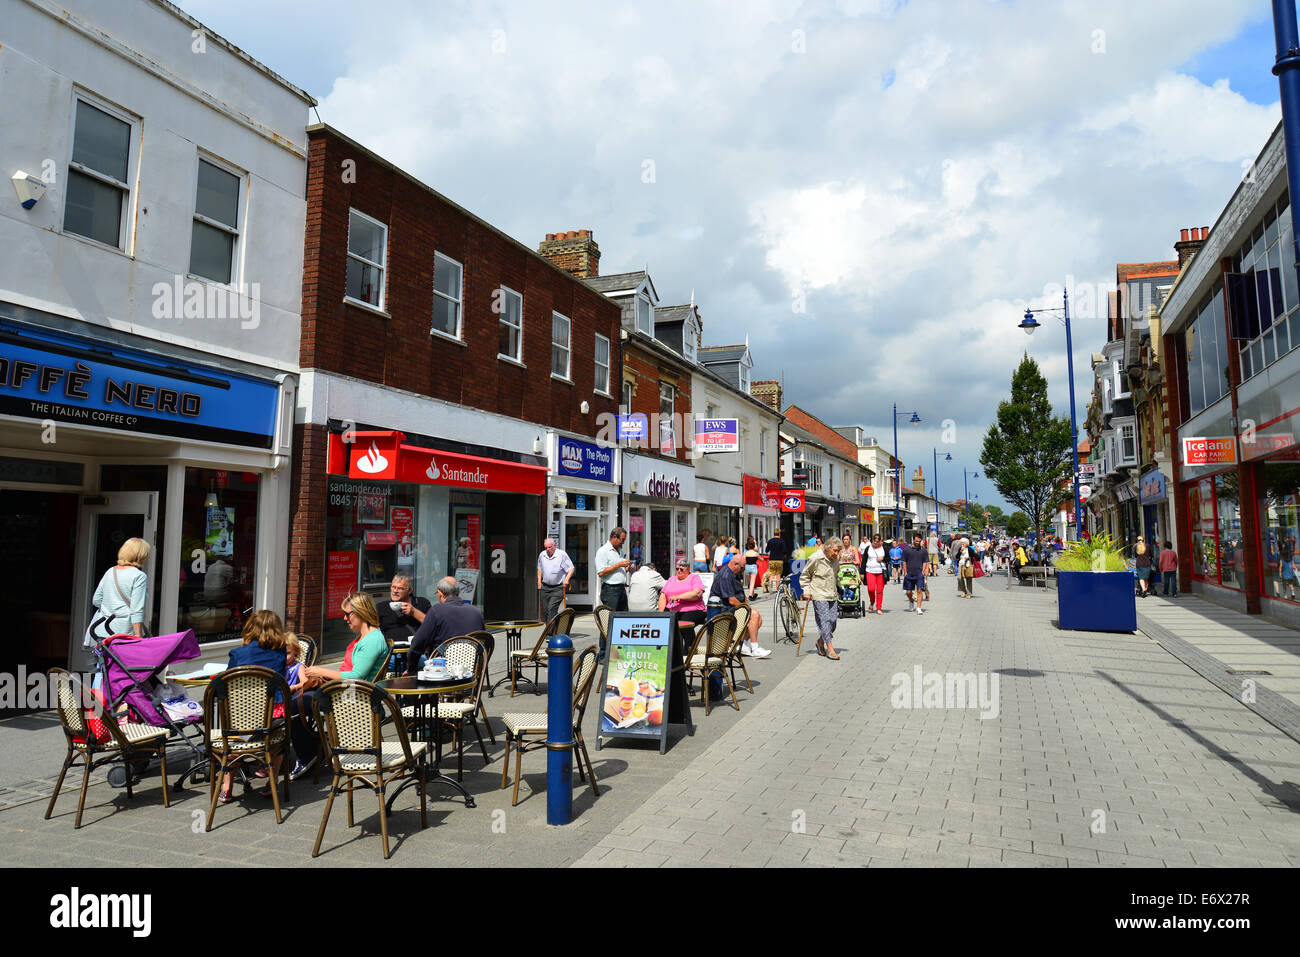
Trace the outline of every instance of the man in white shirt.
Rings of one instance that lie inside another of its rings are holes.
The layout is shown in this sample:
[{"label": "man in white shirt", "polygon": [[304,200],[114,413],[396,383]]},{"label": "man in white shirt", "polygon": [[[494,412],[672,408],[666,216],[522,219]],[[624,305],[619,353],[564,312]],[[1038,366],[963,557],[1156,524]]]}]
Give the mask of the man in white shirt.
[{"label": "man in white shirt", "polygon": [[634,611],[657,611],[660,594],[666,582],[662,575],[650,563],[644,563],[632,574],[628,590],[628,609]]},{"label": "man in white shirt", "polygon": [[[600,596],[602,604],[614,611],[624,611],[628,609],[626,588],[629,576],[628,571],[632,563],[623,558],[620,551],[627,534],[623,528],[617,527],[612,530],[608,541],[598,549],[595,558],[595,566],[601,582]],[[601,641],[600,656],[603,661],[606,652],[605,641]]]},{"label": "man in white shirt", "polygon": [[537,566],[537,584],[546,620],[552,619],[559,611],[570,581],[574,573],[573,563],[564,551],[557,548],[554,540],[549,538],[544,541],[544,551],[539,554]]}]

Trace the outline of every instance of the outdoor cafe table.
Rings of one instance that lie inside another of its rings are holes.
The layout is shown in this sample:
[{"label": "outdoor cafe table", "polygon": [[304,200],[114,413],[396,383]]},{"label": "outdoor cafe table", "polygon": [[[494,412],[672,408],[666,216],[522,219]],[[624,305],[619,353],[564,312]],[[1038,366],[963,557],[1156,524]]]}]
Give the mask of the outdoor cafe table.
[{"label": "outdoor cafe table", "polygon": [[506,644],[507,670],[505,675],[489,687],[488,692],[489,696],[494,696],[495,687],[508,680],[513,676],[517,681],[522,680],[534,683],[535,693],[540,693],[540,688],[532,680],[518,673],[517,660],[509,655],[513,651],[521,650],[522,633],[526,628],[545,626],[547,622],[540,620],[520,619],[516,620],[487,622],[484,627],[491,632],[506,632],[507,640]]},{"label": "outdoor cafe table", "polygon": [[[402,676],[375,683],[379,687],[398,699],[399,706],[409,698],[416,709],[416,714],[413,724],[419,733],[419,739],[431,745],[434,751],[433,773],[429,777],[430,782],[446,782],[465,796],[466,808],[475,808],[475,801],[468,791],[456,780],[441,773],[442,739],[438,725],[438,696],[469,691],[474,687],[474,678],[449,678],[438,682],[422,680],[415,676]],[[388,801],[387,806],[390,811],[396,798],[401,791],[415,782],[412,778],[401,785]]]}]

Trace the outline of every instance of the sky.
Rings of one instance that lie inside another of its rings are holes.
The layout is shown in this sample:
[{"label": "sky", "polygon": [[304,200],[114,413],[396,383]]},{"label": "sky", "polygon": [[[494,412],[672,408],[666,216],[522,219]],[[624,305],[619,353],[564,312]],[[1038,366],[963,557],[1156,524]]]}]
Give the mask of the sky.
[{"label": "sky", "polygon": [[786,398],[835,425],[859,425],[892,447],[892,407],[922,417],[915,428],[900,420],[899,451],[909,473],[920,463],[931,486],[932,449],[939,448],[941,498],[961,498],[962,469],[982,473],[969,486],[974,499],[1006,506],[979,466],[983,437],[1026,349],[1042,367],[1056,412],[1069,414],[1065,329],[1049,316],[1031,340],[1015,329],[1026,307],[1060,307],[1062,286],[1070,287],[1078,418],[1081,425],[1092,386],[1090,357],[1105,341],[1104,308],[1118,262],[1172,260],[1180,229],[1212,224],[1280,119],[1270,6],[1263,0],[1091,0],[1087,3],[996,0],[747,0],[743,3],[421,2],[417,0],[182,0],[186,11],[317,98],[319,117],[534,249],[547,232],[589,227],[600,247],[602,274],[648,267],[665,306],[696,299],[706,345],[749,341],[756,379],[782,378]]}]

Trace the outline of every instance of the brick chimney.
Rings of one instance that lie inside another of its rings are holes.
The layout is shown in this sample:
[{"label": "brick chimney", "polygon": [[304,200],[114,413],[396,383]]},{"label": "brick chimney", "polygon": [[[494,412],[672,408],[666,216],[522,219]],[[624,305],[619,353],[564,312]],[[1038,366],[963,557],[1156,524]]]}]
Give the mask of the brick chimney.
[{"label": "brick chimney", "polygon": [[1173,245],[1177,255],[1180,270],[1202,245],[1208,236],[1209,226],[1180,230],[1180,240]]},{"label": "brick chimney", "polygon": [[761,380],[751,382],[750,391],[751,396],[769,407],[780,414],[782,406],[783,390],[778,380]]},{"label": "brick chimney", "polygon": [[926,495],[925,481],[922,467],[918,465],[912,477],[912,491],[921,495]]},{"label": "brick chimney", "polygon": [[590,278],[598,276],[600,253],[599,247],[594,240],[590,228],[563,232],[546,234],[545,240],[538,245],[538,253],[560,268],[565,270],[579,278]]}]

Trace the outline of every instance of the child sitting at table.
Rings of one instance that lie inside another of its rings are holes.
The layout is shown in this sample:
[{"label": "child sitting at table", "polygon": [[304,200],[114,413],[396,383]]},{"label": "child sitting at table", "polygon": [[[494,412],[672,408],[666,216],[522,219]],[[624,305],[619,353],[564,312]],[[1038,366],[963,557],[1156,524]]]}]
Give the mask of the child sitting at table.
[{"label": "child sitting at table", "polygon": [[[301,660],[303,648],[296,634],[288,633],[285,640],[286,663],[284,673],[285,678],[291,693],[297,693],[303,686],[303,680],[300,676],[302,664]],[[282,705],[277,705],[274,717],[280,717],[282,712]]]}]

